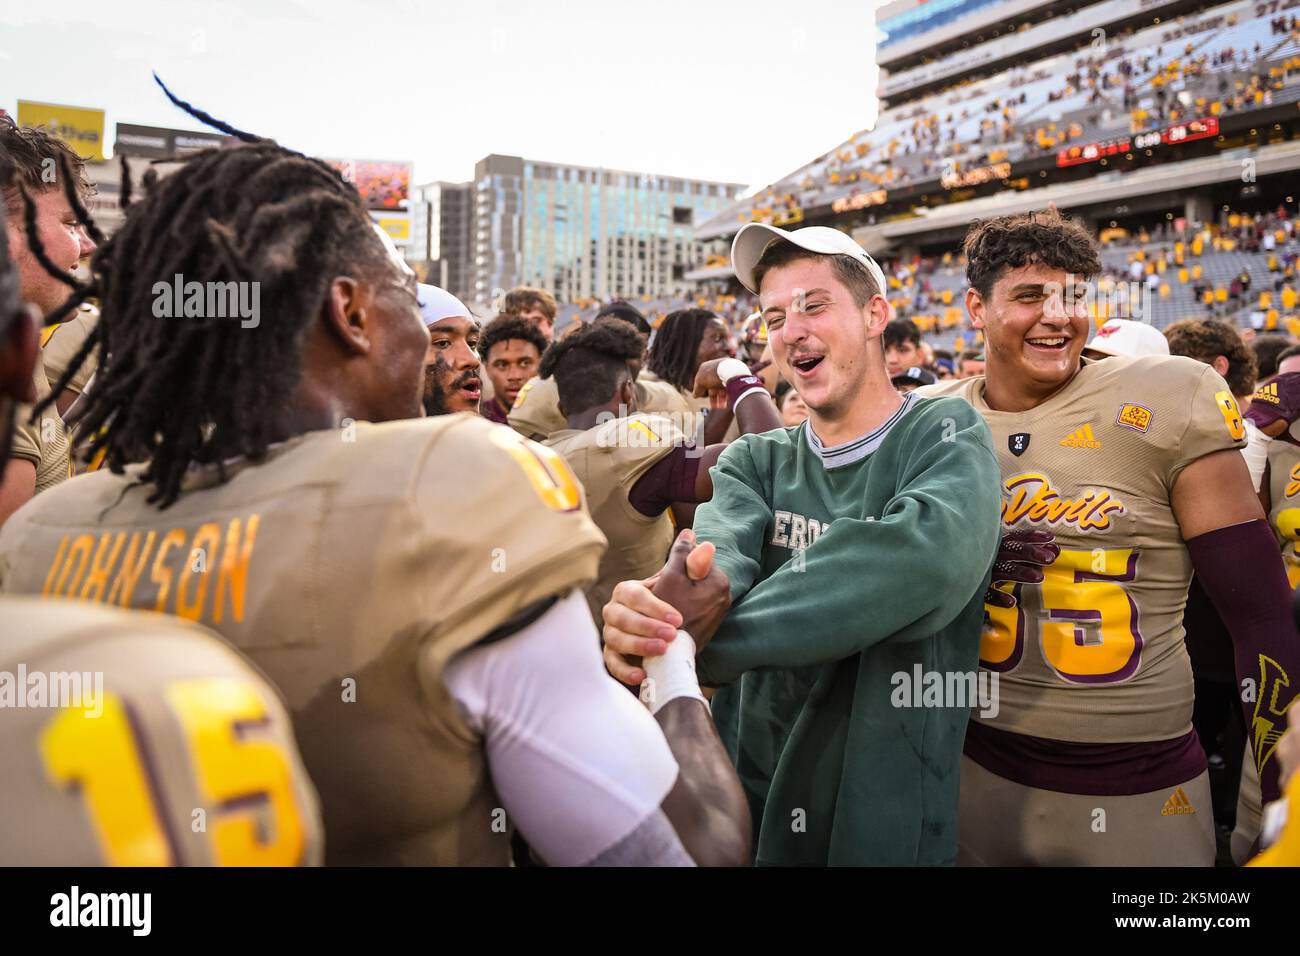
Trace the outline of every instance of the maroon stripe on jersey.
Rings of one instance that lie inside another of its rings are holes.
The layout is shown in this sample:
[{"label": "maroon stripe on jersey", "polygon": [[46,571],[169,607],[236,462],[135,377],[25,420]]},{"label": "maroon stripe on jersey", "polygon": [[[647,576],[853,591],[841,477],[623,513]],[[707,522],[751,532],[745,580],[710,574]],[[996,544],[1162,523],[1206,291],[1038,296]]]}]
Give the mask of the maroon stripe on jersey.
[{"label": "maroon stripe on jersey", "polygon": [[1159,741],[1119,744],[1092,744],[1055,740],[999,730],[973,718],[968,725],[964,753],[986,770],[1024,786],[1063,793],[1110,796],[1146,793],[1184,783],[1207,769],[1207,761],[1195,729],[1180,738]]}]

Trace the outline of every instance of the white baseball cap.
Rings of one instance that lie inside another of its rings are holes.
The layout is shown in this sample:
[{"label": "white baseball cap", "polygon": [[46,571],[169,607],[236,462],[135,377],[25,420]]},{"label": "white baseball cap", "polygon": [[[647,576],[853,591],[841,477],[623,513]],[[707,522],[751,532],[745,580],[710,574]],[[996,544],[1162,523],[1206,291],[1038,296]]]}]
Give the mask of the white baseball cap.
[{"label": "white baseball cap", "polygon": [[859,244],[846,234],[834,228],[823,226],[811,226],[789,231],[765,224],[753,222],[742,227],[733,240],[731,255],[735,275],[746,289],[755,294],[759,292],[754,277],[754,269],[769,246],[776,241],[786,241],[810,252],[826,255],[846,255],[862,263],[868,270],[882,296],[886,289],[884,274],[880,267]]},{"label": "white baseball cap", "polygon": [[1122,319],[1110,319],[1101,326],[1092,340],[1087,343],[1085,349],[1113,356],[1170,355],[1167,338],[1159,330],[1144,322]]}]

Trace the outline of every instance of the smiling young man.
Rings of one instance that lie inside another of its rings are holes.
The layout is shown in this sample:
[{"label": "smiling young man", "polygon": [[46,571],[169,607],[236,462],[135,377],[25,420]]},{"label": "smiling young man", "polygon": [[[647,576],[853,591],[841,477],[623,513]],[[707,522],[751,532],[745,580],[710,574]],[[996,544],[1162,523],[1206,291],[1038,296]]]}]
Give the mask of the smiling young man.
[{"label": "smiling young man", "polygon": [[421,283],[418,287],[418,301],[422,319],[429,334],[424,373],[425,377],[423,404],[426,415],[432,416],[462,412],[478,413],[482,396],[481,363],[477,350],[481,330],[465,305],[457,298],[444,290]]},{"label": "smiling young man", "polygon": [[[39,127],[16,126],[11,120],[0,116],[0,197],[5,207],[8,242],[20,280],[21,297],[46,316],[52,316],[68,297],[69,285],[49,273],[38,260],[27,238],[24,192],[34,204],[36,231],[45,254],[59,271],[69,276],[95,248],[68,202],[60,180],[66,171],[77,178],[76,190],[84,196],[90,189],[82,174],[84,163],[67,145]],[[36,494],[66,479],[70,473],[69,441],[63,420],[54,406],[46,408],[35,422],[31,421],[32,405],[18,408],[10,462],[0,486],[0,524]],[[36,401],[40,402],[51,389],[40,362],[34,376]]]},{"label": "smiling young man", "polygon": [[717,549],[709,575],[698,574],[677,602],[657,596],[670,571],[653,580],[619,584],[604,611],[607,668],[627,684],[645,677],[636,655],[691,663],[691,638],[713,639],[696,661],[701,681],[722,687],[714,697],[714,715],[740,771],[758,829],[756,862],[772,864],[944,864],[956,859],[957,770],[971,700],[899,698],[899,686],[921,672],[974,679],[985,592],[998,542],[997,468],[987,428],[967,403],[899,395],[890,385],[881,338],[890,314],[880,268],[849,236],[822,226],[792,231],[751,223],[738,232],[732,252],[737,277],[760,301],[776,365],[802,396],[811,417],[801,425],[741,437],[724,451],[712,473],[713,499],[698,508],[694,530],[703,547]]},{"label": "smiling young man", "polygon": [[1193,684],[1181,621],[1193,567],[1233,636],[1246,716],[1268,800],[1278,796],[1275,749],[1297,673],[1297,645],[1285,577],[1240,451],[1246,432],[1230,389],[1213,368],[1182,357],[1152,356],[1080,360],[1089,330],[1087,285],[1101,269],[1096,244],[1083,228],[1051,211],[977,222],[966,237],[968,317],[984,333],[987,375],[934,386],[917,394],[961,396],[980,412],[992,431],[1001,467],[1004,528],[1051,533],[1060,551],[1041,582],[999,585],[1009,596],[992,605],[980,653],[982,669],[1000,675],[1001,706],[996,716],[973,716],[967,735],[961,782],[961,862],[991,865],[1210,865],[1215,845],[1205,756],[1191,724]]}]

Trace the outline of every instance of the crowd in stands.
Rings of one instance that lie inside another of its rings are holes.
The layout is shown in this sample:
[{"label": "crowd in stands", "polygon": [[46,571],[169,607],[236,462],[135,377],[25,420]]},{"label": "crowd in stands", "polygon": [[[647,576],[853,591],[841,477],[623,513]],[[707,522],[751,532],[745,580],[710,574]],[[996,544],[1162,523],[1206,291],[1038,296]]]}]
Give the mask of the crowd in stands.
[{"label": "crowd in stands", "polygon": [[845,143],[782,180],[720,214],[717,222],[765,221],[784,226],[801,221],[804,209],[831,204],[837,199],[860,197],[866,206],[877,204],[863,194],[950,179],[1005,161],[1017,162],[1042,154],[1183,123],[1265,107],[1300,96],[1300,31],[1295,17],[1280,15],[1266,23],[1271,5],[1242,2],[1198,12],[1136,32],[1130,28],[1038,62],[1018,65],[990,77],[967,79],[922,98],[882,112],[873,130],[855,133]]}]

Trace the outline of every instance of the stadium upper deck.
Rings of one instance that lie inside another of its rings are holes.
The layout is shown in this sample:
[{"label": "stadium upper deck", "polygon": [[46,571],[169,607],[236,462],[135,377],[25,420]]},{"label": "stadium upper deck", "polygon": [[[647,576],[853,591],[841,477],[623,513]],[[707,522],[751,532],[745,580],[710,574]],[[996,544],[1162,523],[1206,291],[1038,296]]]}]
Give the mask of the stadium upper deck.
[{"label": "stadium upper deck", "polygon": [[[1107,0],[1063,13],[1060,4],[1021,2],[986,5],[980,0],[935,0],[921,7],[906,0],[881,10],[881,27],[902,23],[881,45],[883,109],[873,130],[855,133],[844,144],[700,226],[697,237],[715,241],[708,260],[687,278],[726,276],[724,240],[749,220],[788,225],[820,223],[859,229],[855,235],[880,254],[954,240],[968,220],[1011,197],[1030,206],[1050,200],[1102,227],[1116,217],[1208,220],[1219,206],[1250,199],[1250,190],[1224,194],[1222,184],[1251,183],[1266,205],[1290,190],[1267,180],[1300,167],[1300,150],[1279,148],[1300,136],[1300,0],[1239,0],[1224,4]],[[1098,175],[1130,174],[1159,164],[1167,168],[1129,180],[1139,196],[1107,204],[1113,190],[1094,188]],[[923,31],[901,18],[928,8],[936,11]],[[1205,158],[1221,160],[1209,174],[1180,180]],[[1243,175],[1243,158],[1259,159],[1258,184]],[[1186,187],[1175,209],[1169,187]]]}]

